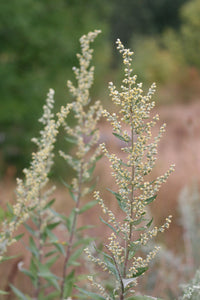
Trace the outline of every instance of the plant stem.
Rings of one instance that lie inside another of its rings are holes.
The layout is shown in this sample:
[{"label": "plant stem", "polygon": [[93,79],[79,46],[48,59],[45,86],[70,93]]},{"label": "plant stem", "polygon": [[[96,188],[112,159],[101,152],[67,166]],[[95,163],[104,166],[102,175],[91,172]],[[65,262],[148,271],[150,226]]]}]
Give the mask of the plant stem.
[{"label": "plant stem", "polygon": [[[42,259],[41,254],[42,247],[41,238],[41,229],[42,221],[40,213],[40,210],[38,213],[38,218],[39,222],[38,226],[39,236],[38,251],[39,254],[38,259],[39,263],[41,263],[41,257]],[[37,300],[39,296],[41,287],[41,280],[39,276],[38,275],[37,280],[36,287],[34,293],[34,299],[36,299]]]},{"label": "plant stem", "polygon": [[76,230],[76,224],[78,213],[79,206],[80,204],[81,194],[82,180],[83,168],[83,164],[82,162],[78,183],[78,192],[74,215],[72,225],[71,232],[68,241],[67,245],[68,245],[64,262],[63,273],[62,277],[61,288],[60,299],[64,299],[64,291],[65,279],[67,272],[67,265],[71,254],[73,242],[74,237]]},{"label": "plant stem", "polygon": [[122,275],[119,268],[116,260],[113,254],[108,248],[107,245],[106,247],[110,253],[115,265],[120,281],[121,288],[120,299],[120,300],[124,300],[124,287]]},{"label": "plant stem", "polygon": [[[130,222],[129,227],[129,233],[128,240],[126,237],[125,248],[126,252],[125,257],[124,270],[123,275],[124,279],[126,276],[128,261],[128,260],[130,249],[130,243],[132,239],[133,227],[132,222]],[[133,184],[135,173],[135,169],[133,164],[131,172],[131,205],[130,214],[130,218],[133,219],[133,210],[134,192],[134,188]],[[134,145],[134,135],[133,118],[133,112],[131,107],[131,115],[132,119],[131,126],[131,149],[133,153]]]}]

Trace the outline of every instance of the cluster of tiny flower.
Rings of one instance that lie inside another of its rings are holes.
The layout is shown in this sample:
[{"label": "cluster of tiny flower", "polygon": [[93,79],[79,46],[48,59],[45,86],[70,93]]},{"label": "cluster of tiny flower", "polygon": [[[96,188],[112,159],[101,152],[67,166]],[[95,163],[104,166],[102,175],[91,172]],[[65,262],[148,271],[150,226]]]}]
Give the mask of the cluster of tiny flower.
[{"label": "cluster of tiny flower", "polygon": [[25,180],[17,179],[16,195],[17,195],[16,203],[13,207],[14,220],[10,222],[6,219],[2,224],[2,231],[0,237],[0,255],[6,252],[7,247],[17,240],[12,237],[15,230],[30,217],[30,212],[31,208],[45,205],[49,195],[54,191],[54,187],[47,191],[41,194],[41,190],[45,187],[48,182],[48,175],[53,163],[53,151],[59,127],[63,119],[69,114],[70,106],[63,107],[61,111],[58,115],[58,119],[56,123],[52,110],[54,106],[54,90],[50,89],[46,99],[46,103],[43,107],[43,116],[38,120],[44,125],[44,129],[40,131],[40,138],[33,138],[32,141],[36,144],[38,148],[37,152],[33,153],[30,167],[28,169],[24,169]]},{"label": "cluster of tiny flower", "polygon": [[[103,152],[110,162],[114,179],[118,188],[118,192],[113,192],[125,217],[123,222],[118,222],[117,218],[113,212],[106,207],[98,192],[95,192],[94,197],[99,203],[103,211],[108,217],[109,227],[114,230],[109,239],[110,242],[105,246],[111,255],[116,268],[118,287],[121,286],[121,292],[123,295],[124,290],[121,278],[125,279],[137,274],[139,268],[146,268],[158,251],[159,247],[155,247],[145,258],[135,256],[136,251],[144,245],[146,245],[150,238],[156,236],[158,232],[162,232],[169,227],[171,220],[171,216],[167,217],[164,225],[150,229],[152,221],[143,217],[147,212],[147,205],[151,203],[155,198],[161,186],[167,179],[174,169],[174,165],[170,166],[169,170],[163,175],[158,177],[152,181],[145,181],[143,178],[151,172],[155,164],[158,144],[165,130],[165,124],[161,127],[157,136],[153,138],[151,131],[153,127],[159,119],[157,113],[149,122],[150,114],[155,105],[151,100],[153,93],[154,95],[156,85],[152,84],[147,94],[143,96],[142,83],[136,83],[136,75],[132,76],[131,62],[133,53],[129,49],[125,49],[120,40],[117,40],[117,47],[123,58],[123,62],[125,66],[125,78],[122,83],[120,92],[112,83],[109,83],[110,95],[114,103],[120,107],[118,114],[114,113],[109,113],[106,109],[102,113],[112,125],[114,135],[124,142],[125,146],[121,149],[127,156],[122,159],[115,154],[110,154],[104,143],[100,145]],[[129,125],[130,131],[126,131]],[[135,246],[137,250],[133,250]]]}]

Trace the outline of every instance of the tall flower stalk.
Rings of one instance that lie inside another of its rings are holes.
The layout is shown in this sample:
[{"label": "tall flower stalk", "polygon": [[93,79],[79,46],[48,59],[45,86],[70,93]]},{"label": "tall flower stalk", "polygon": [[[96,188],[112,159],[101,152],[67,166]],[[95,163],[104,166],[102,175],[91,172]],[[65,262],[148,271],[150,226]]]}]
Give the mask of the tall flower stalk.
[{"label": "tall flower stalk", "polygon": [[92,178],[92,174],[97,160],[102,156],[100,155],[101,149],[97,144],[99,139],[99,132],[97,126],[97,124],[101,116],[102,108],[100,101],[96,101],[94,104],[90,104],[91,101],[89,91],[93,83],[94,71],[94,67],[90,65],[93,51],[90,47],[90,43],[93,42],[96,37],[101,31],[95,31],[83,36],[80,41],[82,51],[81,54],[77,54],[80,66],[79,68],[74,67],[73,69],[77,82],[77,86],[74,86],[71,81],[68,81],[68,86],[71,93],[75,99],[72,103],[72,109],[76,124],[73,128],[65,122],[63,124],[66,134],[66,140],[74,144],[73,154],[67,154],[60,150],[60,154],[72,168],[75,173],[75,177],[72,179],[71,184],[66,184],[75,203],[67,222],[67,227],[68,233],[66,239],[66,244],[67,244],[63,269],[61,288],[61,295],[60,299],[64,299],[68,296],[69,282],[67,279],[69,275],[69,267],[74,265],[74,260],[77,260],[88,243],[88,239],[83,239],[78,248],[76,249],[77,236],[80,240],[80,229],[77,228],[77,220],[79,215],[96,204],[96,201],[88,201],[84,206],[83,199],[91,190],[91,184],[88,185]]},{"label": "tall flower stalk", "polygon": [[[53,163],[53,153],[54,145],[58,131],[59,123],[54,120],[54,115],[52,114],[52,110],[54,102],[54,90],[50,89],[46,102],[43,108],[44,110],[43,117],[39,120],[44,124],[44,129],[40,133],[40,138],[33,138],[33,141],[36,143],[38,150],[32,154],[32,160],[29,168],[24,170],[25,177],[24,180],[20,179],[17,179],[16,197],[16,204],[12,207],[13,219],[11,220],[6,220],[2,223],[2,227],[0,237],[0,255],[3,255],[9,245],[16,241],[13,237],[14,231],[23,223],[27,221],[30,216],[30,212],[32,208],[36,207],[40,201],[40,195],[41,191],[47,184],[49,180],[48,175]],[[68,110],[66,110],[66,115],[68,114]]]},{"label": "tall flower stalk", "polygon": [[133,53],[129,49],[125,49],[120,40],[117,40],[117,48],[122,55],[125,68],[124,70],[125,74],[120,91],[115,87],[112,82],[109,84],[110,94],[115,105],[119,106],[119,113],[110,113],[105,109],[103,113],[111,124],[113,128],[113,135],[125,144],[121,151],[121,157],[109,152],[104,144],[101,145],[102,150],[111,163],[112,175],[115,180],[117,188],[117,192],[109,190],[115,197],[123,215],[123,220],[119,219],[105,204],[97,190],[95,193],[95,198],[99,203],[103,211],[107,217],[107,220],[102,220],[112,231],[109,239],[109,243],[104,247],[104,251],[98,251],[102,257],[97,257],[91,253],[90,249],[86,249],[89,258],[114,277],[115,283],[111,292],[108,292],[105,287],[95,281],[93,277],[90,277],[92,284],[99,288],[102,298],[107,300],[114,299],[132,299],[127,297],[134,294],[133,288],[136,284],[136,278],[144,273],[148,268],[150,262],[159,250],[159,247],[155,246],[144,258],[141,253],[141,249],[146,246],[149,240],[161,232],[168,228],[171,221],[171,216],[167,217],[163,225],[156,227],[153,226],[153,219],[148,219],[147,212],[147,207],[154,201],[161,186],[167,179],[174,169],[173,164],[165,174],[151,181],[146,176],[150,174],[155,164],[157,151],[157,145],[165,129],[165,124],[161,127],[157,136],[153,138],[151,131],[159,118],[157,114],[151,118],[150,113],[155,104],[151,99],[155,91],[155,84],[153,84],[145,96],[142,89],[142,84],[136,82],[136,75],[132,75],[133,71],[131,67],[132,57]]}]

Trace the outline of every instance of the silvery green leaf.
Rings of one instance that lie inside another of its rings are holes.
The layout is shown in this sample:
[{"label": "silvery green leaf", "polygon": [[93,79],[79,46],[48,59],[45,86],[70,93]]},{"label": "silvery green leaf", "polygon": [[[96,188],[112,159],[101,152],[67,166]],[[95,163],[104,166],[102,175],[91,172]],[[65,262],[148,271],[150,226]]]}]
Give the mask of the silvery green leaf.
[{"label": "silvery green leaf", "polygon": [[129,283],[134,282],[136,283],[136,279],[134,278],[122,278],[122,281],[125,289],[129,284]]}]

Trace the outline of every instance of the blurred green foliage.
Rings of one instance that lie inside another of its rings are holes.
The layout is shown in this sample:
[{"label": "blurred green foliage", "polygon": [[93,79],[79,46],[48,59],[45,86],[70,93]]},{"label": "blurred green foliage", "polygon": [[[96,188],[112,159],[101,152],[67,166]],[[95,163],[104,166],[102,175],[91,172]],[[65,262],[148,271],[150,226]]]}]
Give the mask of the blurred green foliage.
[{"label": "blurred green foliage", "polygon": [[30,139],[37,131],[37,120],[40,116],[45,98],[50,86],[56,90],[56,95],[57,107],[62,102],[69,101],[66,96],[66,91],[63,87],[68,77],[71,77],[71,69],[77,60],[75,55],[79,50],[79,45],[78,40],[80,36],[95,28],[101,28],[104,32],[104,38],[106,34],[105,17],[106,19],[106,1],[75,0],[71,1],[61,0],[47,0],[43,1],[35,0],[14,0],[12,1],[0,1],[0,38],[1,42],[0,53],[0,81],[1,99],[0,122],[0,144],[1,148],[0,155],[1,172],[4,172],[8,164],[17,164],[18,169],[25,165],[27,160],[27,156],[30,152]]},{"label": "blurred green foliage", "polygon": [[92,97],[96,98],[107,99],[107,93],[105,87],[110,80],[117,80],[116,76],[117,60],[117,55],[112,56],[115,41],[118,37],[136,52],[135,67],[140,79],[148,84],[153,81],[166,84],[174,79],[181,82],[183,73],[188,73],[182,69],[189,65],[199,69],[200,65],[199,49],[200,45],[199,33],[200,25],[200,0],[156,0],[152,1],[146,0],[112,0],[108,1],[104,0],[46,0],[42,1],[36,0],[12,0],[12,2],[3,0],[0,4],[0,86],[1,94],[0,125],[0,176],[4,175],[9,165],[20,171],[26,164],[33,149],[30,140],[36,133],[38,124],[37,120],[40,116],[45,98],[49,88],[54,88],[56,92],[55,97],[57,107],[71,100],[66,88],[64,88],[66,81],[72,77],[71,67],[77,63],[75,53],[79,52],[79,45],[78,40],[80,36],[94,29],[101,29],[103,33],[95,44],[95,84],[92,90]]}]

